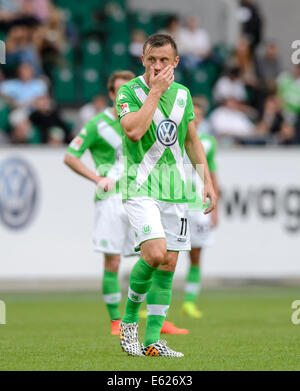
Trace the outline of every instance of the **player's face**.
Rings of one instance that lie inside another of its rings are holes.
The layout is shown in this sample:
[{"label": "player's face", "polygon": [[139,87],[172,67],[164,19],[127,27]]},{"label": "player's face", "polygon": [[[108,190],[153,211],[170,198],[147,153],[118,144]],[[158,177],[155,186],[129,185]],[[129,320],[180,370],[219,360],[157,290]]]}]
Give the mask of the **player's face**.
[{"label": "player's face", "polygon": [[200,107],[196,106],[194,106],[195,122],[196,127],[198,126],[203,119],[203,111]]},{"label": "player's face", "polygon": [[114,85],[114,92],[110,91],[109,94],[110,99],[114,102],[116,101],[116,98],[119,90],[121,86],[127,82],[129,81],[119,78],[115,80]]},{"label": "player's face", "polygon": [[145,68],[145,72],[147,76],[150,76],[151,67],[154,69],[154,74],[155,76],[162,70],[169,65],[173,66],[173,68],[176,68],[179,62],[179,57],[175,55],[174,50],[170,44],[160,47],[151,47],[147,46],[145,52],[142,56],[142,61]]}]

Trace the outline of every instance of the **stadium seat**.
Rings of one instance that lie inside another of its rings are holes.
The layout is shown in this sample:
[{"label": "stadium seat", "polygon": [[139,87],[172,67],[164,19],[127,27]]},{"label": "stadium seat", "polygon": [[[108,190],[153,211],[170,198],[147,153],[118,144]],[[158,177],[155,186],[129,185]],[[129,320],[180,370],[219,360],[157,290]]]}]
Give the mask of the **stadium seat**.
[{"label": "stadium seat", "polygon": [[142,30],[148,35],[150,35],[154,33],[154,29],[152,19],[152,15],[148,12],[139,12],[137,13],[133,13],[129,15],[129,20],[130,30],[132,31],[137,29]]},{"label": "stadium seat", "polygon": [[103,85],[99,68],[100,67],[96,68],[89,67],[91,68],[86,68],[82,69],[81,78],[81,92],[80,96],[81,100],[88,101],[89,101],[96,95],[102,92],[103,92]]},{"label": "stadium seat", "polygon": [[76,88],[74,72],[73,68],[69,67],[65,67],[63,68],[57,68],[53,70],[53,88],[54,96],[57,101],[61,103],[73,103],[76,99]]},{"label": "stadium seat", "polygon": [[82,50],[82,63],[83,67],[99,67],[101,64],[103,59],[102,56],[102,46],[99,40],[93,39],[89,39],[84,42]]}]

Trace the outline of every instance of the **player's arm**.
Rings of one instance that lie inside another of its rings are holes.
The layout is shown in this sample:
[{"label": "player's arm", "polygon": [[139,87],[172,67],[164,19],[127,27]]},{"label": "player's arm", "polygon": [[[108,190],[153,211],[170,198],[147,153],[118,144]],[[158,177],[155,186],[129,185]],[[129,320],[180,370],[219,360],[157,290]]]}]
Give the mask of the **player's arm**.
[{"label": "player's arm", "polygon": [[80,159],[80,158],[73,156],[67,153],[64,158],[64,163],[73,170],[73,171],[89,180],[97,184],[102,177],[100,177],[97,175],[84,164]]},{"label": "player's arm", "polygon": [[206,214],[210,213],[216,207],[217,201],[217,197],[215,193],[211,177],[209,171],[208,167],[205,153],[201,142],[197,134],[194,121],[193,120],[189,122],[186,139],[185,140],[185,149],[188,156],[195,169],[201,178],[201,173],[199,167],[196,166],[204,164],[204,185],[203,202],[205,205],[207,196],[210,200],[210,206],[203,212]]},{"label": "player's arm", "polygon": [[151,88],[146,100],[142,107],[138,111],[129,113],[121,118],[121,125],[124,131],[127,136],[131,141],[136,142],[140,140],[146,132],[150,126],[161,95],[166,91],[174,80],[174,71],[172,66],[168,66],[159,73],[158,75],[154,76],[154,70],[152,69],[149,83]]},{"label": "player's arm", "polygon": [[91,147],[95,141],[95,137],[97,134],[97,130],[94,125],[87,125],[71,142],[68,147],[67,153],[65,155],[64,159],[64,163],[74,171],[74,172],[91,181],[106,191],[111,190],[114,186],[114,181],[108,178],[100,176],[95,173],[90,169],[80,160],[85,151]]},{"label": "player's arm", "polygon": [[211,172],[210,175],[211,175],[212,183],[217,199],[217,201],[216,206],[212,213],[212,227],[214,227],[217,225],[218,221],[218,208],[219,192],[219,187],[216,173],[215,172]]}]

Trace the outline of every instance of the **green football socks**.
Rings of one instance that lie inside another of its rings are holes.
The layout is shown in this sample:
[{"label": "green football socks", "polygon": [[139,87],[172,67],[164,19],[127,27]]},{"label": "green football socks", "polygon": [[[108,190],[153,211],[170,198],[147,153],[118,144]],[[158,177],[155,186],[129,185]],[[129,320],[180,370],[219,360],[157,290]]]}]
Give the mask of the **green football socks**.
[{"label": "green football socks", "polygon": [[172,283],[174,272],[170,272],[158,270],[157,269],[153,275],[153,279],[150,291],[147,295],[147,319],[145,336],[144,341],[144,346],[147,346],[151,344],[160,340],[160,332],[169,308],[171,302],[172,290]]},{"label": "green football socks", "polygon": [[129,323],[138,322],[139,316],[138,314],[140,307],[150,288],[152,283],[152,278],[153,274],[156,269],[151,267],[144,259],[140,258],[136,263],[131,271],[129,285],[127,302],[126,303],[125,313],[122,319],[123,323]]},{"label": "green football socks", "polygon": [[102,289],[104,301],[107,307],[111,320],[121,319],[120,311],[121,293],[120,285],[118,278],[118,273],[110,272],[104,269],[104,273],[102,283]]},{"label": "green football socks", "polygon": [[185,297],[184,301],[187,302],[195,302],[199,294],[200,290],[201,275],[200,271],[200,267],[191,265],[187,277],[185,287]]}]

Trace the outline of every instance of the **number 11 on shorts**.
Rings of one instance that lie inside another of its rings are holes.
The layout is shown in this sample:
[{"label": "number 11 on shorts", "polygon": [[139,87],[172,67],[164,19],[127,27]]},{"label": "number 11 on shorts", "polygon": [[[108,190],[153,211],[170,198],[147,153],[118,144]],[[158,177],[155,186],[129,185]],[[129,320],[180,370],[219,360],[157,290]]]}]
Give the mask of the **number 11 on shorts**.
[{"label": "number 11 on shorts", "polygon": [[187,218],[183,218],[179,219],[181,220],[181,229],[180,234],[181,236],[185,236],[187,232]]}]

